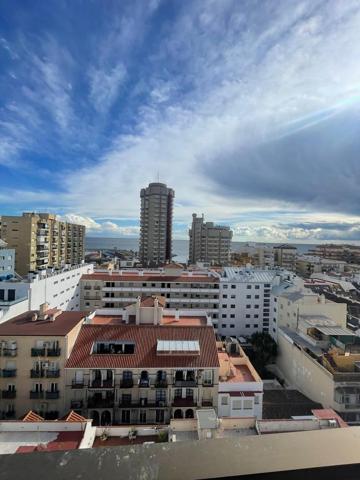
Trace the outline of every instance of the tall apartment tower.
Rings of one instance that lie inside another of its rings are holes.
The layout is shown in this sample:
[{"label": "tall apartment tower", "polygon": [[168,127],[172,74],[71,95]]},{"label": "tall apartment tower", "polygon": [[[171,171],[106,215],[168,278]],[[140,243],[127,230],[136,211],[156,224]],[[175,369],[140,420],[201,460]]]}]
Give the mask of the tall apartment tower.
[{"label": "tall apartment tower", "polygon": [[67,264],[75,265],[81,263],[84,259],[84,246],[85,226],[58,221],[55,215],[46,213],[23,213],[22,216],[1,216],[0,238],[6,242],[9,248],[15,249],[15,269],[18,274],[24,276],[30,271],[36,271],[43,270],[47,268],[59,268]]},{"label": "tall apartment tower", "polygon": [[140,245],[139,252],[140,260],[143,266],[152,267],[160,266],[171,261],[172,255],[172,225],[174,190],[161,183],[150,183],[148,187],[141,189],[140,195],[141,199],[140,238]]},{"label": "tall apartment tower", "polygon": [[227,265],[229,262],[231,243],[233,232],[231,231],[229,226],[220,226],[216,225],[212,222],[204,222],[204,216],[199,217],[194,213],[193,215],[192,226],[189,232],[189,264],[196,264],[196,262],[206,262],[215,265]]}]

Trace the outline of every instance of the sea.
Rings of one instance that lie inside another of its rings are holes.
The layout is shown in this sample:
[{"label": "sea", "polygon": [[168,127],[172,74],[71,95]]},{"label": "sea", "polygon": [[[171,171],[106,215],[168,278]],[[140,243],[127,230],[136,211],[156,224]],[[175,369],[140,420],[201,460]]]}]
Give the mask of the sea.
[{"label": "sea", "polygon": [[[120,250],[129,250],[138,251],[139,245],[139,238],[120,238],[98,237],[89,237],[87,236],[85,240],[85,247],[86,251],[101,250],[111,250],[115,249]],[[188,258],[188,240],[180,239],[175,239],[173,242],[173,248],[174,260],[181,262],[187,262]],[[247,242],[242,242],[232,241],[232,251],[236,251],[248,244],[260,246],[266,245],[270,247],[275,245],[279,245],[279,242],[275,243]],[[293,243],[291,244],[297,247],[298,253],[302,254],[315,247],[315,244],[299,244]]]}]

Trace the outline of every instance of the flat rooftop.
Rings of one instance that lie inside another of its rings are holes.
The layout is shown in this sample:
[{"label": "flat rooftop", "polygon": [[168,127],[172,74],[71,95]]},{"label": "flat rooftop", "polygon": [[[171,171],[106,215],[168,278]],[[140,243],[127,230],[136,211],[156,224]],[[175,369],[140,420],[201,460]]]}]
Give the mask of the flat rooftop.
[{"label": "flat rooftop", "polygon": [[83,431],[77,431],[56,432],[49,431],[35,431],[0,432],[0,454],[4,454],[25,453],[43,451],[70,450],[77,449],[83,437]]},{"label": "flat rooftop", "polygon": [[308,416],[313,415],[313,410],[322,410],[322,405],[313,401],[297,390],[293,389],[279,389],[269,390],[265,389],[263,397],[263,419],[289,419],[294,416]]}]

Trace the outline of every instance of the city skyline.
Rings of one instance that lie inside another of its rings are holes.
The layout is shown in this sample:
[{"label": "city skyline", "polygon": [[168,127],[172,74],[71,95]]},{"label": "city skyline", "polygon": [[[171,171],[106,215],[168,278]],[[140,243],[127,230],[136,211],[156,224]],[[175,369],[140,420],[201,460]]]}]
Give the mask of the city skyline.
[{"label": "city skyline", "polygon": [[83,6],[83,2],[28,2],[16,0],[2,6],[0,14],[0,96],[0,214],[9,215],[32,211],[60,214],[63,219],[86,225],[88,236],[138,237],[140,210],[138,192],[150,182],[159,180],[175,190],[173,238],[186,239],[192,213],[203,214],[211,221],[232,227],[234,241],[303,242],[360,240],[360,223],[358,178],[360,174],[359,152],[360,46],[360,6],[358,2],[307,0],[294,5],[287,1],[266,1],[260,2],[210,1],[175,2],[171,1],[107,2],[94,1]]}]

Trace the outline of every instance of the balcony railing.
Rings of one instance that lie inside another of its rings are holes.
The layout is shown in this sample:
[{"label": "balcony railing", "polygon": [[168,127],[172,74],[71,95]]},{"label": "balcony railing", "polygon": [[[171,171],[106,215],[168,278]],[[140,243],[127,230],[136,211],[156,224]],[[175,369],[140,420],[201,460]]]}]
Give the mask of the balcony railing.
[{"label": "balcony railing", "polygon": [[14,410],[10,410],[12,411],[4,411],[0,412],[1,414],[2,419],[7,419],[5,420],[14,419],[16,418],[16,411]]},{"label": "balcony railing", "polygon": [[190,397],[186,397],[188,398],[174,398],[173,402],[173,406],[176,407],[192,407],[196,406],[196,404],[194,398]]},{"label": "balcony railing", "polygon": [[139,383],[138,381],[139,387],[144,388],[150,387],[150,383],[149,379],[139,379]]},{"label": "balcony railing", "polygon": [[60,395],[60,392],[58,391],[46,391],[46,399],[59,399]]},{"label": "balcony railing", "polygon": [[43,378],[45,375],[45,371],[41,369],[31,369],[30,372],[30,377],[33,378]]},{"label": "balcony railing", "polygon": [[2,390],[2,398],[5,399],[15,399],[16,397],[16,390]]},{"label": "balcony railing", "polygon": [[9,357],[13,357],[17,356],[17,348],[11,348],[13,349],[8,348],[5,348],[1,350],[2,357],[3,356]]},{"label": "balcony railing", "polygon": [[3,369],[2,372],[2,377],[8,378],[12,377],[16,377],[16,374],[17,370],[15,369]]},{"label": "balcony railing", "polygon": [[134,384],[134,383],[133,379],[123,379],[122,381],[121,379],[120,386],[122,388],[132,388]]},{"label": "balcony railing", "polygon": [[57,357],[61,355],[61,348],[51,348],[47,349],[47,353],[46,351],[48,357]]},{"label": "balcony railing", "polygon": [[89,385],[90,388],[113,388],[114,386],[114,382],[111,378],[111,380],[101,380],[95,379],[97,380],[92,380]]},{"label": "balcony railing", "polygon": [[30,399],[43,399],[44,397],[44,392],[42,391],[30,391]]},{"label": "balcony railing", "polygon": [[155,388],[167,388],[168,386],[168,381],[165,379],[157,379],[155,382]]},{"label": "balcony railing", "polygon": [[87,404],[88,408],[113,408],[114,406],[114,397],[103,398],[89,397],[88,400]]},{"label": "balcony railing", "polygon": [[76,380],[74,380],[76,379],[72,380],[72,388],[76,388],[79,389],[84,387],[84,381]]},{"label": "balcony railing", "polygon": [[46,371],[46,377],[49,378],[56,378],[60,377],[60,369],[51,369]]},{"label": "balcony railing", "polygon": [[45,356],[45,348],[31,348],[31,355],[32,357],[41,356]]},{"label": "balcony railing", "polygon": [[175,380],[174,384],[176,388],[177,387],[184,387],[182,388],[189,387],[197,387],[197,381],[195,380]]}]

